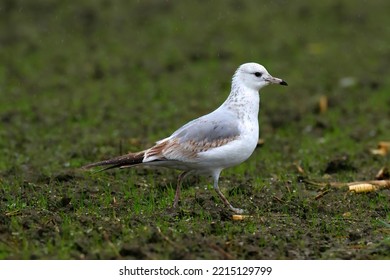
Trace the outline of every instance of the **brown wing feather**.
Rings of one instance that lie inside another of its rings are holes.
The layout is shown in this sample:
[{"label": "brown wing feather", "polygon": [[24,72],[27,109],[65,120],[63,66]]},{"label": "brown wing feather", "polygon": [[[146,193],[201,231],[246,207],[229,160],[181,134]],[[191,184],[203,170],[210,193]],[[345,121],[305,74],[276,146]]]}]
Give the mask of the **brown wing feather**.
[{"label": "brown wing feather", "polygon": [[106,160],[89,164],[82,167],[83,169],[87,169],[99,166],[104,166],[108,165],[110,166],[102,170],[105,170],[113,168],[118,168],[124,166],[129,166],[138,164],[142,163],[144,157],[145,151],[140,151],[142,152],[135,153],[131,153]]},{"label": "brown wing feather", "polygon": [[235,136],[227,138],[217,139],[213,141],[209,142],[205,140],[201,141],[192,141],[192,140],[181,142],[180,139],[174,138],[157,144],[151,148],[145,151],[144,158],[146,162],[158,160],[171,160],[188,161],[190,162],[197,159],[199,153],[207,151],[211,149],[220,147],[238,138]]}]

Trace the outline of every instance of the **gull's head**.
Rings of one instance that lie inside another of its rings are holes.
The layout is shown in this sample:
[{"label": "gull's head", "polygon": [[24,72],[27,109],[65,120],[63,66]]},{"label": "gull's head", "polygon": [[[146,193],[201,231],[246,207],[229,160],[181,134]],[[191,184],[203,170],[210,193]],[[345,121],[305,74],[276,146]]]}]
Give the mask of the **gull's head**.
[{"label": "gull's head", "polygon": [[237,86],[244,86],[254,90],[259,91],[263,87],[270,84],[278,84],[287,86],[287,83],[282,79],[271,76],[266,69],[262,65],[255,63],[245,63],[240,66],[236,71],[233,77],[233,83]]}]

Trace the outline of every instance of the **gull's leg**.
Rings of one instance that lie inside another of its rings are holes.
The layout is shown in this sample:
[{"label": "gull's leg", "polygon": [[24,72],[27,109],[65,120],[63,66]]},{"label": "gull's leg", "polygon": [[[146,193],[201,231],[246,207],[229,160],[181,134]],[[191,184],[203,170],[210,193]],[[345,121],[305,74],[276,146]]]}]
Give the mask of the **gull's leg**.
[{"label": "gull's leg", "polygon": [[173,208],[176,208],[178,204],[180,197],[181,190],[180,190],[182,182],[185,178],[186,177],[192,172],[190,171],[183,171],[178,177],[176,190],[175,195],[173,206]]},{"label": "gull's leg", "polygon": [[214,172],[212,176],[214,180],[214,188],[217,193],[226,206],[227,206],[234,212],[238,214],[241,214],[245,211],[242,209],[233,207],[220,190],[218,186],[218,182],[220,173],[222,170],[217,170],[219,171]]}]

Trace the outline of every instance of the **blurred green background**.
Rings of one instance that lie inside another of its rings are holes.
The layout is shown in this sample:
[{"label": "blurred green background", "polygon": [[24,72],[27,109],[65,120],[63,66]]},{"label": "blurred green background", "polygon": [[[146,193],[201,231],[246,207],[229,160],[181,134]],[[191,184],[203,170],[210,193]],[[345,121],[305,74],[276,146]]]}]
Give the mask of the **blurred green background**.
[{"label": "blurred green background", "polygon": [[[260,129],[265,145],[246,163],[223,173],[222,187],[230,188],[234,185],[253,184],[255,192],[268,185],[272,194],[283,192],[272,183],[272,178],[281,183],[292,182],[298,193],[303,187],[297,183],[293,163],[299,163],[311,177],[323,180],[327,166],[334,159],[343,158],[344,169],[324,178],[343,181],[372,179],[380,168],[389,164],[389,156],[374,156],[369,152],[379,141],[390,140],[390,2],[341,0],[315,1],[116,1],[100,0],[60,1],[38,0],[34,1],[2,0],[0,4],[0,173],[1,195],[0,258],[7,258],[108,258],[122,256],[120,249],[126,244],[132,246],[139,236],[156,234],[151,219],[170,204],[176,172],[132,171],[87,176],[73,171],[84,164],[143,148],[166,136],[188,121],[213,110],[223,102],[229,93],[231,77],[238,66],[246,62],[262,63],[272,75],[285,79],[289,84],[288,88],[268,87],[261,91]],[[103,254],[105,236],[94,223],[86,225],[80,219],[88,205],[96,206],[91,215],[98,219],[107,211],[97,206],[104,204],[93,195],[85,198],[82,207],[77,193],[99,186],[98,193],[103,195],[114,189],[124,217],[134,210],[122,188],[145,179],[148,187],[140,197],[156,192],[156,209],[142,212],[149,199],[135,215],[141,215],[145,221],[129,228],[129,223],[118,222],[122,231],[112,241],[113,249]],[[83,232],[86,227],[98,232],[93,241],[83,241],[95,251],[92,255],[75,253],[74,230],[82,240],[92,238]],[[388,191],[376,197],[361,198],[360,206],[384,203],[380,218],[389,223]],[[143,255],[144,258],[181,258],[162,246],[161,253]],[[201,249],[183,258],[220,258]],[[329,258],[341,256],[318,252],[311,255],[297,254],[296,258]],[[278,252],[274,254],[254,254],[252,258],[295,258]],[[52,218],[59,234],[36,236],[32,233],[42,228],[53,232]],[[239,192],[231,204],[244,203],[251,193]],[[180,222],[162,220],[162,224],[180,233]],[[319,113],[318,104],[322,96],[329,102],[327,112]],[[252,223],[240,233],[250,234],[259,229],[259,224]],[[266,207],[260,203],[247,207],[260,215]],[[230,251],[233,258],[248,258],[247,251]],[[193,190],[186,189],[183,195],[190,202],[194,200]],[[226,240],[227,230],[216,234],[216,240]],[[170,190],[153,191],[154,184],[161,184]],[[73,209],[53,208],[58,202],[65,207],[72,203]],[[152,228],[145,235],[145,224]],[[177,241],[182,242],[180,235],[174,235]],[[38,249],[43,243],[46,249]]]}]

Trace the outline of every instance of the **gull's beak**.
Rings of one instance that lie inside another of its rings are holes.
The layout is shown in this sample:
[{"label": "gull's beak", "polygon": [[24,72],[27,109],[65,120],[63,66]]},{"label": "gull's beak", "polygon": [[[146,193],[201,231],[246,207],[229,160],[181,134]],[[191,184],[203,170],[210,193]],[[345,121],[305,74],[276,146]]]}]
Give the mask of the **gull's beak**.
[{"label": "gull's beak", "polygon": [[274,84],[278,84],[286,86],[288,85],[287,82],[279,78],[273,77],[270,75],[269,74],[269,78],[268,76],[265,80],[270,83]]}]

